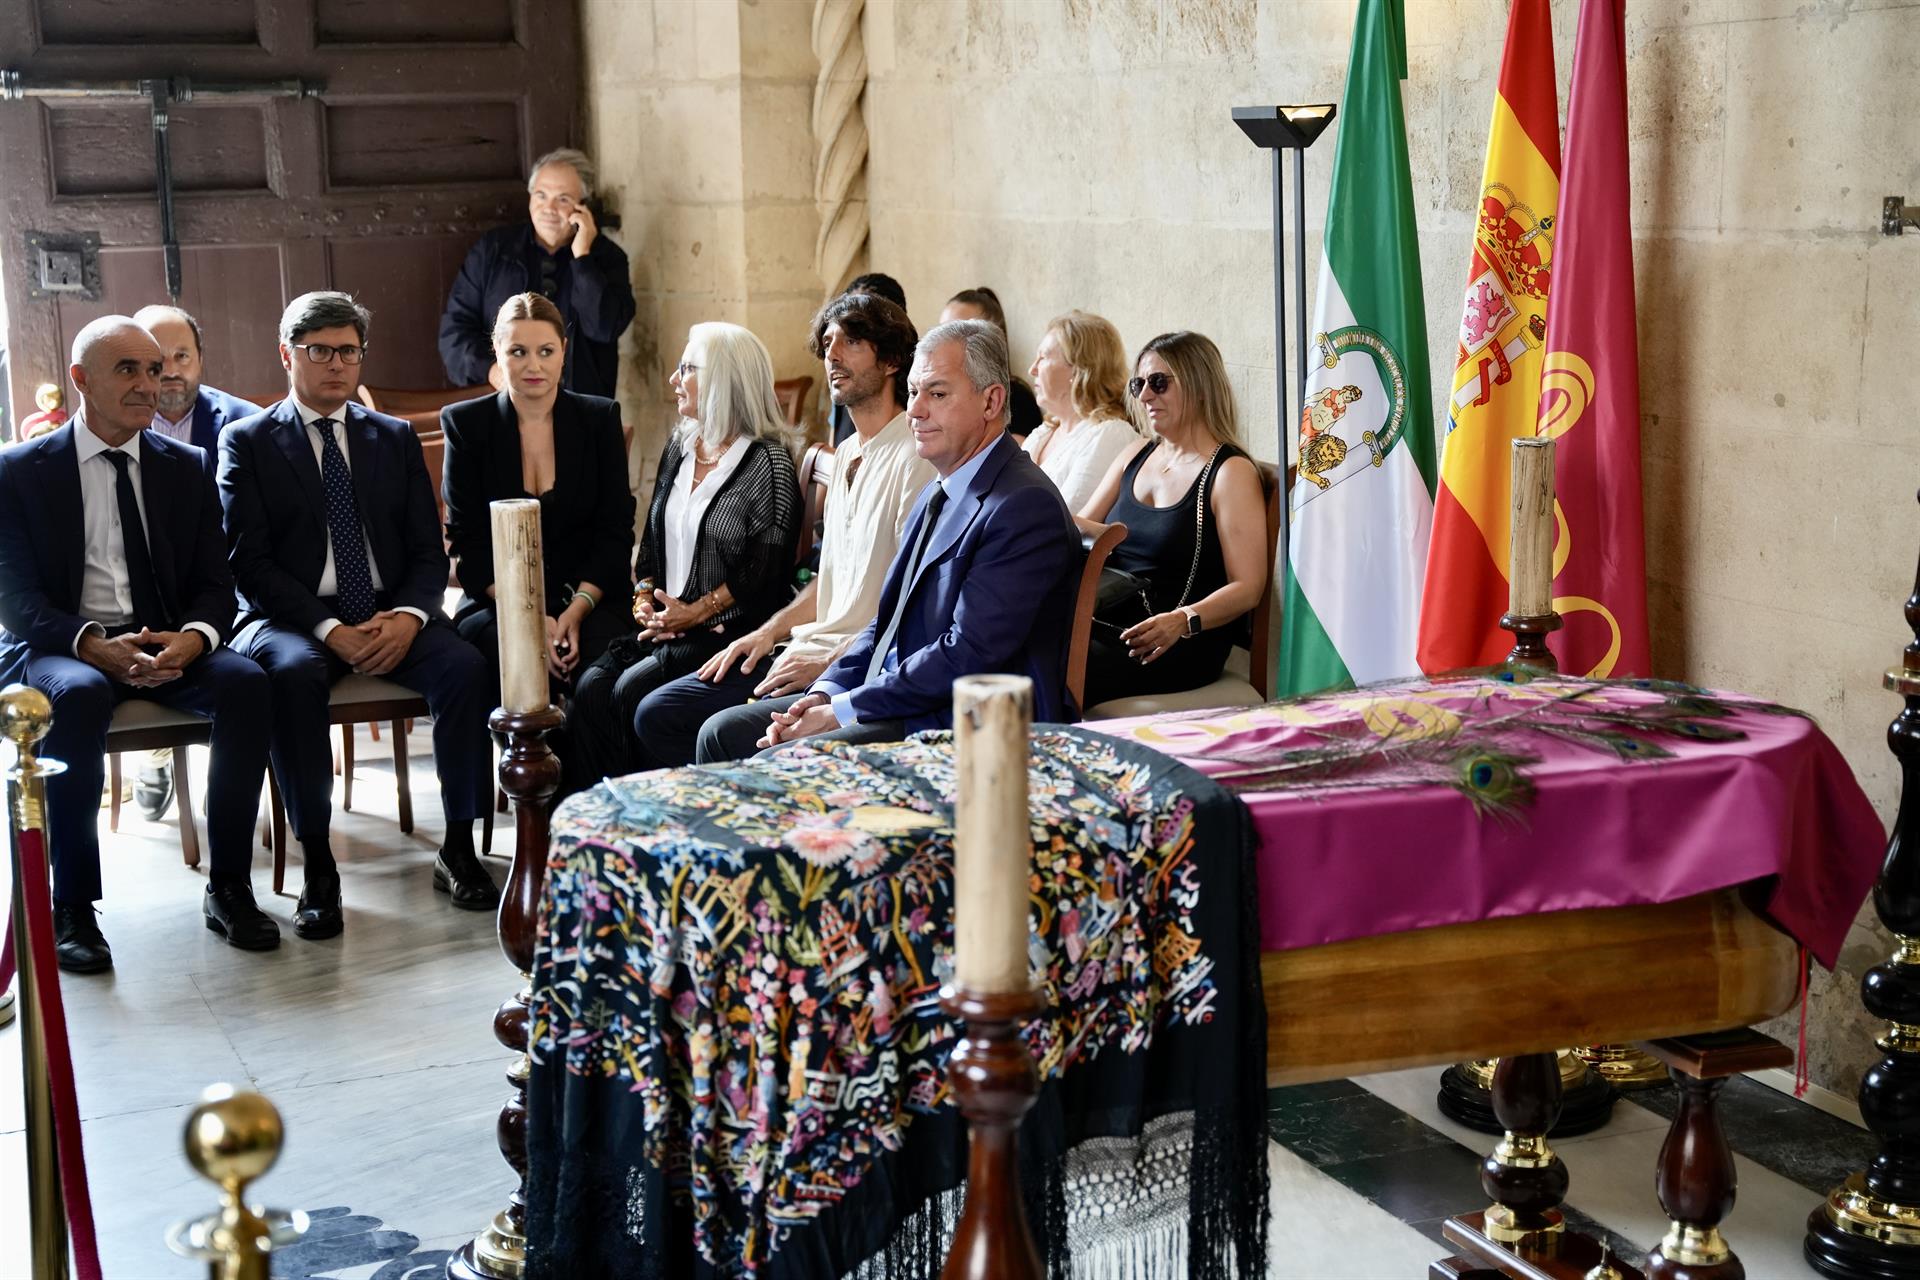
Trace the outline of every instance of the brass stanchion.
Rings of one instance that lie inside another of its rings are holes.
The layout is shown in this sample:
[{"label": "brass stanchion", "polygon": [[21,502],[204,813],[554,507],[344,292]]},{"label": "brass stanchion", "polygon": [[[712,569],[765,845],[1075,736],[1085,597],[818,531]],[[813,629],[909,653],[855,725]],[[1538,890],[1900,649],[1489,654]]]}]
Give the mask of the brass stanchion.
[{"label": "brass stanchion", "polygon": [[166,1234],[167,1246],[179,1256],[207,1260],[210,1280],[269,1280],[271,1250],[297,1241],[308,1228],[307,1214],[248,1205],[243,1198],[247,1186],[268,1171],[277,1160],[285,1135],[280,1115],[266,1097],[221,1083],[207,1089],[187,1120],[182,1142],[189,1162],[199,1174],[221,1187],[221,1207],[201,1218],[175,1223]]},{"label": "brass stanchion", "polygon": [[66,1213],[60,1181],[45,1026],[35,989],[36,968],[31,947],[23,871],[22,837],[28,832],[43,836],[45,826],[43,780],[66,769],[62,762],[37,760],[34,749],[52,727],[51,701],[41,691],[17,684],[0,691],[0,732],[13,746],[13,761],[7,769],[10,858],[11,862],[13,939],[18,968],[17,999],[21,1029],[28,1192],[28,1245],[32,1280],[67,1280],[69,1267]]}]

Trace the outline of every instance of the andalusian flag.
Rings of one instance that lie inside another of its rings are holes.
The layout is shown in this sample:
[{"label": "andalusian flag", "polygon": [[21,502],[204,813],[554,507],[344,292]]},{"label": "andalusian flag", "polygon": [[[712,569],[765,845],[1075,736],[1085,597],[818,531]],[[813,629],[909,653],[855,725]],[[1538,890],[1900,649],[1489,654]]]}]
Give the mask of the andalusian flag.
[{"label": "andalusian flag", "polygon": [[1640,461],[1640,431],[1624,40],[1621,0],[1582,0],[1570,92],[1558,271],[1546,344],[1538,434],[1557,439],[1556,479],[1559,532],[1554,551],[1554,607],[1566,621],[1549,642],[1562,670],[1577,675],[1626,677],[1649,675]]},{"label": "andalusian flag", "polygon": [[1418,663],[1429,673],[1502,662],[1514,640],[1497,625],[1508,604],[1511,440],[1534,435],[1538,412],[1560,172],[1559,130],[1549,0],[1513,0],[1490,129],[1445,435],[1419,630]]},{"label": "andalusian flag", "polygon": [[1406,72],[1405,30],[1398,0],[1359,0],[1348,74],[1341,105],[1305,404],[1300,425],[1298,475],[1290,501],[1291,531],[1279,674],[1279,692],[1291,693],[1412,674],[1436,471],[1423,299],[1400,83]]}]

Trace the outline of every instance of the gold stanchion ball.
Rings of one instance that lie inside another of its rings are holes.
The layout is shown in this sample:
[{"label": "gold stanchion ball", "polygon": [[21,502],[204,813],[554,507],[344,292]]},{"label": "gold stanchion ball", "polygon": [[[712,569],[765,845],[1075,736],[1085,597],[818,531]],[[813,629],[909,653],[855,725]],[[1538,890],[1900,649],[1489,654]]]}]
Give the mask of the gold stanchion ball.
[{"label": "gold stanchion ball", "polygon": [[11,684],[0,690],[0,734],[18,746],[36,743],[45,737],[51,726],[52,712],[50,700],[42,691],[22,684]]},{"label": "gold stanchion ball", "polygon": [[206,1090],[188,1118],[183,1140],[188,1161],[205,1177],[227,1188],[238,1188],[265,1174],[277,1160],[284,1137],[282,1118],[275,1107],[262,1094],[235,1090],[231,1085],[217,1084]]}]

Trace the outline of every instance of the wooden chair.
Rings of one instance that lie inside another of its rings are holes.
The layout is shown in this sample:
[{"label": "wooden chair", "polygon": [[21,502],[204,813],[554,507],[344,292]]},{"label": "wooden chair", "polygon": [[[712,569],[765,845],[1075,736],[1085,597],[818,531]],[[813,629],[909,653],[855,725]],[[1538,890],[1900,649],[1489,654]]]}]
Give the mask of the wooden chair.
[{"label": "wooden chair", "polygon": [[797,428],[803,421],[807,396],[815,380],[810,375],[796,378],[775,380],[774,386],[776,397],[788,425]]},{"label": "wooden chair", "polygon": [[1122,522],[1100,525],[1098,534],[1083,538],[1086,554],[1075,602],[1072,627],[1069,639],[1066,685],[1073,707],[1079,709],[1084,703],[1085,679],[1093,618],[1101,573],[1113,549],[1127,537],[1128,529]]},{"label": "wooden chair", "polygon": [[[386,723],[390,727],[400,831],[411,835],[414,825],[407,747],[406,720],[428,717],[429,710],[424,697],[397,683],[380,677],[349,674],[334,684],[329,701],[329,724],[343,727],[340,761],[343,811],[351,811],[354,767],[354,725]],[[268,841],[273,855],[273,889],[276,894],[284,892],[287,844],[285,810],[276,781],[268,770],[271,822]],[[490,806],[484,816],[483,851],[490,849],[494,815]]]},{"label": "wooden chair", "polygon": [[834,447],[829,443],[817,441],[806,448],[798,469],[798,482],[803,501],[801,530],[803,536],[797,540],[796,563],[802,565],[808,563],[818,545],[826,497],[836,475]]},{"label": "wooden chair", "polygon": [[1185,692],[1113,699],[1083,711],[1086,720],[1121,718],[1175,710],[1261,705],[1270,699],[1269,676],[1277,619],[1274,604],[1274,563],[1283,509],[1284,491],[1278,470],[1272,463],[1256,463],[1266,501],[1267,563],[1269,570],[1267,587],[1253,611],[1251,645],[1246,649],[1235,647],[1221,676],[1207,685]]},{"label": "wooden chair", "polygon": [[364,386],[359,387],[358,396],[362,403],[377,412],[406,420],[423,436],[440,431],[440,410],[447,405],[494,393],[494,389],[487,385],[435,390],[385,389]]},{"label": "wooden chair", "polygon": [[196,869],[201,861],[196,809],[191,791],[186,747],[210,742],[211,721],[196,714],[178,711],[145,699],[129,699],[116,706],[110,723],[106,747],[109,769],[109,830],[117,834],[121,805],[122,781],[121,754],[171,749],[181,849],[185,866]]}]

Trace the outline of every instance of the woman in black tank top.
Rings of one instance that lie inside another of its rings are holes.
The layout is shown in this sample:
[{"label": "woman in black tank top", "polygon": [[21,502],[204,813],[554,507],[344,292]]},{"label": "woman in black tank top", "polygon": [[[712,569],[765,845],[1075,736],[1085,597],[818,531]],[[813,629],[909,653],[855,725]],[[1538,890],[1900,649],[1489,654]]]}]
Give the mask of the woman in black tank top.
[{"label": "woman in black tank top", "polygon": [[1218,349],[1205,336],[1179,331],[1152,339],[1139,353],[1129,391],[1144,407],[1153,434],[1147,443],[1119,460],[1080,515],[1083,522],[1124,523],[1129,533],[1110,555],[1109,565],[1148,580],[1153,616],[1121,633],[1096,625],[1089,649],[1085,704],[1089,710],[1116,699],[1189,691],[1217,680],[1244,627],[1236,625],[1263,596],[1268,576],[1264,504],[1257,470],[1241,447],[1232,391]]}]

